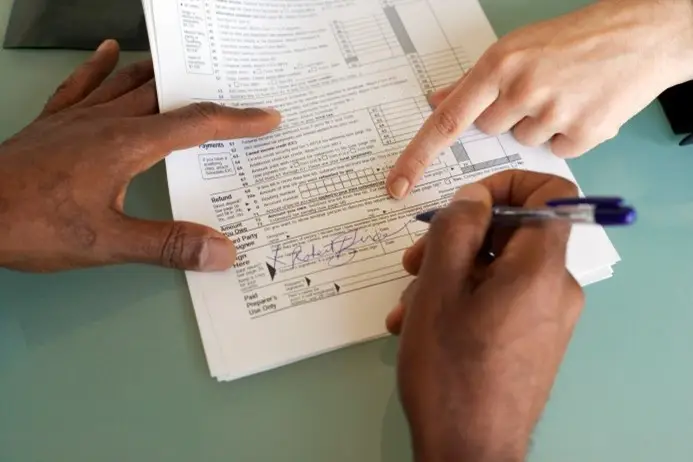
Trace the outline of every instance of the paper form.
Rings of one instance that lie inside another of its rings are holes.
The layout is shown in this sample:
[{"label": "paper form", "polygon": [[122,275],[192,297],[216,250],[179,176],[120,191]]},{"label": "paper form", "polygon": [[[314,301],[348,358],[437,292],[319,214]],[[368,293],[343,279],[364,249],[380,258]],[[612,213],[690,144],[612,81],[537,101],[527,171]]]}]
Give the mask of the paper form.
[{"label": "paper form", "polygon": [[[166,160],[172,208],[176,219],[202,223],[220,230],[235,241],[239,257],[234,269],[223,274],[186,274],[212,375],[220,379],[233,379],[384,334],[384,318],[410,280],[401,265],[402,254],[428,227],[412,219],[417,213],[445,205],[461,185],[504,169],[517,168],[554,173],[575,181],[566,163],[543,149],[528,149],[518,144],[510,134],[490,137],[472,127],[439,156],[408,199],[391,201],[383,187],[387,171],[432,111],[425,96],[456,81],[496,38],[477,0],[145,0],[145,6],[162,112],[203,100],[234,107],[275,107],[283,113],[282,127],[259,139],[212,141],[188,150],[172,153]],[[569,247],[568,268],[584,285],[609,277],[619,257],[603,230],[597,227],[575,227]]]}]

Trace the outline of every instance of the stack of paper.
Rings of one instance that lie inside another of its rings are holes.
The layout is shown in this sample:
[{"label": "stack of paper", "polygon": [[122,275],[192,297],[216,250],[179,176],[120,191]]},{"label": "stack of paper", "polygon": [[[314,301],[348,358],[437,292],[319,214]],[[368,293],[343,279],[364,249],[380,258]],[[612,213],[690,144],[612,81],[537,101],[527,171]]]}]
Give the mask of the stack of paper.
[{"label": "stack of paper", "polygon": [[[446,204],[459,186],[502,169],[521,168],[558,174],[575,181],[566,163],[543,149],[528,149],[518,144],[509,133],[494,138],[471,128],[433,164],[411,197],[401,202],[388,199],[383,184],[388,169],[431,112],[426,95],[455,81],[496,38],[477,0],[318,0],[304,1],[256,0],[144,0],[162,112],[195,102],[208,101],[235,107],[277,107],[285,116],[279,130],[259,139],[213,141],[172,155],[166,160],[173,213],[176,219],[199,222],[221,230],[236,242],[239,253],[236,268],[222,274],[187,274],[187,278],[212,376],[222,380],[231,380],[385,334],[384,318],[410,280],[399,264],[403,253],[427,228],[411,219],[419,212]],[[568,268],[584,285],[610,277],[618,256],[602,228],[576,227],[570,242]]]}]

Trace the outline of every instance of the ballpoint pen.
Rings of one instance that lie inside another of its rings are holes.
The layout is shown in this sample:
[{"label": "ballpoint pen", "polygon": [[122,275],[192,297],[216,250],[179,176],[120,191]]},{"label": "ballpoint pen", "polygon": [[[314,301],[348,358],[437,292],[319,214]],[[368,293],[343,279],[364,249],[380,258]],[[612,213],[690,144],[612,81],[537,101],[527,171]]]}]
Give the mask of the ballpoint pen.
[{"label": "ballpoint pen", "polygon": [[[569,198],[552,200],[546,203],[546,207],[540,208],[531,208],[500,206],[492,207],[492,223],[496,225],[506,225],[517,226],[554,220],[568,221],[574,224],[591,224],[605,226],[626,226],[634,223],[637,215],[634,208],[625,205],[623,199],[616,197],[587,197],[583,198]],[[418,221],[430,223],[438,210],[433,210],[415,216]]]}]

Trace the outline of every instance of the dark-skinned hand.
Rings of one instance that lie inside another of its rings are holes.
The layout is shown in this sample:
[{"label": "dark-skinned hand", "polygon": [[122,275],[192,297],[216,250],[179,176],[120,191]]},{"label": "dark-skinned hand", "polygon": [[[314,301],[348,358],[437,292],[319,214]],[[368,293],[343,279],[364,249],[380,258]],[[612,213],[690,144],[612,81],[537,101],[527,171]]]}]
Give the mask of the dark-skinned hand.
[{"label": "dark-skinned hand", "polygon": [[494,175],[460,189],[452,204],[435,217],[427,234],[405,254],[404,267],[416,278],[404,294],[400,305],[389,316],[387,323],[390,332],[401,335],[398,363],[398,382],[402,403],[410,424],[416,460],[430,462],[456,460],[467,461],[524,461],[533,429],[545,406],[559,367],[584,304],[582,290],[566,269],[566,256],[570,224],[557,223],[502,230],[494,227],[492,236],[494,259],[486,258],[481,250],[489,230],[492,205],[543,206],[547,200],[559,197],[576,197],[576,186],[560,177],[521,171],[511,171]]},{"label": "dark-skinned hand", "polygon": [[232,242],[215,230],[195,223],[150,221],[132,218],[122,212],[128,185],[134,177],[155,165],[172,151],[195,146],[211,140],[261,136],[279,125],[280,117],[276,111],[256,109],[229,109],[211,103],[195,104],[159,115],[152,61],[140,62],[127,67],[111,76],[119,60],[119,45],[113,41],[105,41],[89,60],[80,66],[55,92],[38,118],[20,132],[0,145],[0,266],[22,271],[47,272],[123,263],[143,263],[190,270],[210,271],[225,270],[233,265],[236,253]]}]

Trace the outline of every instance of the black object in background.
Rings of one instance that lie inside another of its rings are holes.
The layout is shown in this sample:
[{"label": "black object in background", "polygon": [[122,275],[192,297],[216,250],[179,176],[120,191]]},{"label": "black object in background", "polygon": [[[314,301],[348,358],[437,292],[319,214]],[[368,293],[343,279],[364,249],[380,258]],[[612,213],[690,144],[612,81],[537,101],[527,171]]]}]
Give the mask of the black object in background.
[{"label": "black object in background", "polygon": [[15,0],[13,6],[4,42],[4,48],[53,48],[87,50],[93,50],[105,39],[116,39],[124,51],[149,51],[149,44],[141,0]]},{"label": "black object in background", "polygon": [[[659,101],[671,126],[674,133],[678,135],[686,134],[687,135],[693,134],[693,81],[678,85],[667,90],[658,97]],[[693,142],[693,138],[687,138],[681,143],[686,144]]]}]

